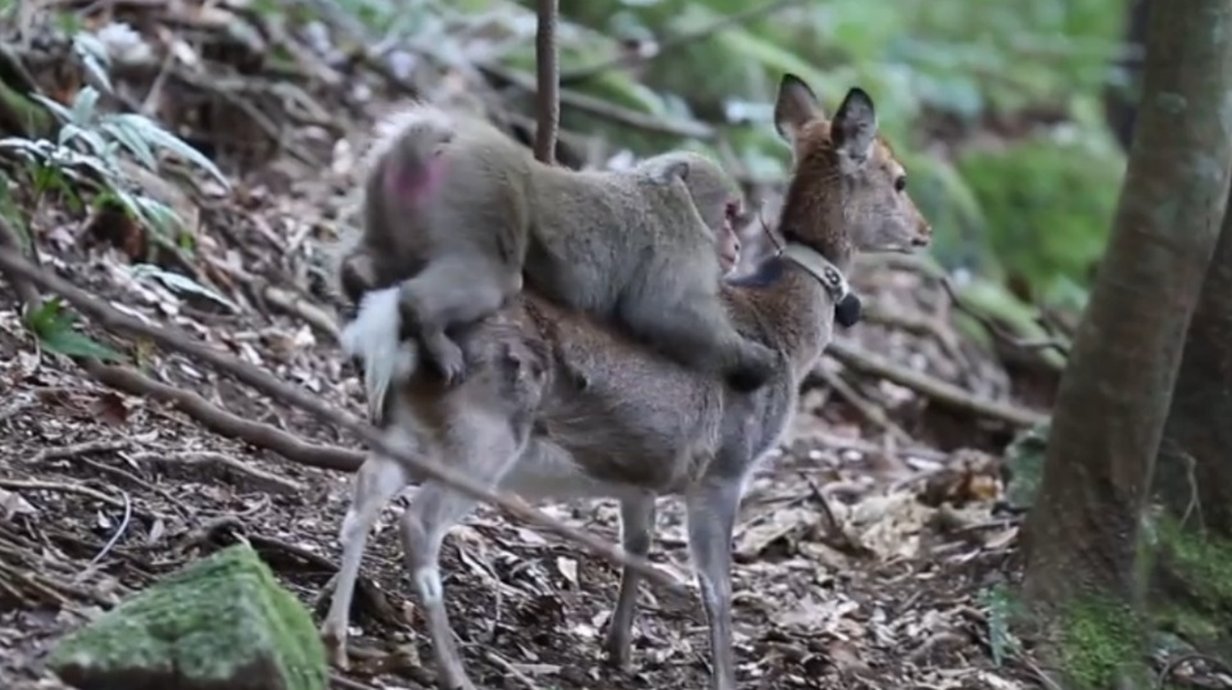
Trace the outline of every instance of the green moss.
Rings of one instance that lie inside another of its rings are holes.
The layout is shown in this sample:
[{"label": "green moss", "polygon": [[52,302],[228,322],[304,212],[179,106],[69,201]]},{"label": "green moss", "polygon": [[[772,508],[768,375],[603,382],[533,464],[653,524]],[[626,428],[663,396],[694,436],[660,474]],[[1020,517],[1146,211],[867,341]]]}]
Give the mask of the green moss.
[{"label": "green moss", "polygon": [[1223,627],[1219,621],[1209,614],[1180,604],[1170,604],[1153,613],[1152,620],[1158,629],[1171,632],[1192,643],[1200,645],[1205,642],[1217,641],[1222,635]]},{"label": "green moss", "polygon": [[1093,690],[1114,686],[1125,673],[1136,674],[1142,672],[1141,653],[1144,647],[1143,628],[1135,615],[1122,602],[1098,597],[1077,601],[1065,612],[1062,622],[1061,660],[1064,671],[1075,687]]},{"label": "green moss", "polygon": [[51,667],[67,679],[85,679],[122,686],[137,678],[180,687],[283,688],[287,690],[324,690],[328,678],[323,649],[311,619],[300,603],[278,584],[271,571],[248,545],[235,545],[187,568],[143,591],[61,642],[50,660]]},{"label": "green moss", "polygon": [[1180,577],[1195,595],[1212,609],[1232,609],[1232,542],[1213,536],[1203,536],[1192,531],[1183,529],[1175,519],[1164,517],[1158,521],[1157,530],[1161,557],[1165,558],[1174,575]]},{"label": "green moss", "polygon": [[1089,142],[1085,132],[1078,137],[1082,142],[1068,143],[1040,135],[1001,149],[970,150],[958,162],[959,170],[976,197],[983,216],[982,236],[986,237],[987,246],[1006,272],[1024,279],[1039,299],[1066,306],[1081,306],[1093,266],[1103,252],[1115,212],[1125,159],[1113,146]]}]

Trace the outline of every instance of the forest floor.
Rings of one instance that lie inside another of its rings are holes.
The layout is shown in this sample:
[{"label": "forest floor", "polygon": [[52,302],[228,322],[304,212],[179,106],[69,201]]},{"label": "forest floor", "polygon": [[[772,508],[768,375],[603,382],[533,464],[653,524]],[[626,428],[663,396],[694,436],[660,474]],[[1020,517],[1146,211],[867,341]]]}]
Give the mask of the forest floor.
[{"label": "forest floor", "polygon": [[[1031,663],[1008,651],[997,592],[1014,581],[1019,517],[998,508],[1006,493],[1002,449],[1025,424],[979,408],[992,399],[1047,399],[1010,379],[994,354],[959,334],[945,290],[910,262],[863,262],[852,278],[866,304],[866,321],[845,332],[803,388],[799,414],[781,452],[760,467],[743,504],[734,544],[735,631],[741,688],[1035,688]],[[0,688],[58,687],[42,663],[59,636],[159,577],[242,537],[250,541],[319,621],[339,556],[337,533],[349,496],[349,475],[290,461],[249,441],[225,437],[165,402],[110,388],[67,358],[44,350],[22,327],[15,295],[5,282],[0,305]],[[361,385],[330,334],[330,306],[316,271],[351,174],[329,136],[314,141],[328,155],[314,168],[284,154],[234,180],[234,192],[173,205],[196,209],[195,277],[225,297],[225,304],[131,272],[133,225],[98,213],[85,220],[50,202],[24,206],[44,266],[128,313],[182,330],[356,415],[363,416]],[[483,507],[450,534],[444,552],[446,599],[470,670],[482,688],[698,688],[706,686],[707,632],[698,601],[643,585],[632,671],[606,670],[598,644],[614,602],[619,574],[610,564]],[[431,688],[431,651],[402,566],[395,516],[415,490],[410,488],[381,518],[364,560],[350,671],[336,675],[337,688]],[[281,405],[183,355],[106,333],[87,320],[82,330],[134,358],[144,374],[247,419],[325,444],[360,450],[360,444],[312,416]],[[652,560],[692,583],[679,504],[673,499],[661,500]],[[545,505],[548,514],[617,541],[617,509],[611,500]]]}]

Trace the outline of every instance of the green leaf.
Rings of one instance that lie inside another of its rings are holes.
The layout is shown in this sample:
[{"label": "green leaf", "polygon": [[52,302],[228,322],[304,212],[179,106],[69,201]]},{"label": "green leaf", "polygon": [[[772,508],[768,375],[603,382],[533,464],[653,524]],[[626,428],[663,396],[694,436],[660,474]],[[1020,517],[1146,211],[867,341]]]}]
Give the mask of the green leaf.
[{"label": "green leaf", "polygon": [[71,122],[84,126],[92,123],[96,116],[99,93],[91,85],[80,89],[74,98],[71,110]]},{"label": "green leaf", "polygon": [[148,142],[127,122],[118,118],[108,118],[101,123],[100,128],[109,134],[116,141],[135,156],[141,164],[150,170],[157,170],[157,161],[153,151]]},{"label": "green leaf", "polygon": [[92,34],[85,32],[75,34],[73,41],[73,50],[88,73],[110,93],[114,90],[109,77],[110,57],[105,46],[102,41]]},{"label": "green leaf", "polygon": [[72,357],[88,357],[102,360],[121,361],[125,357],[113,349],[73,330],[75,316],[66,310],[61,300],[54,296],[26,314],[25,320],[27,328],[35,335],[43,347],[52,352]]},{"label": "green leaf", "polygon": [[71,111],[63,105],[58,102],[39,93],[29,93],[29,97],[42,105],[55,115],[61,122],[69,122],[73,120],[73,115]]},{"label": "green leaf", "polygon": [[165,130],[149,119],[143,116],[131,113],[115,115],[108,118],[122,121],[128,126],[132,127],[135,133],[153,147],[162,148],[178,155],[190,162],[195,164],[216,178],[225,188],[230,189],[230,183],[220,170],[208,158],[173,134]]},{"label": "green leaf", "polygon": [[998,667],[1002,666],[1008,653],[1012,653],[1018,650],[1019,646],[1018,640],[1011,634],[1009,622],[1012,606],[1009,596],[1002,585],[997,585],[981,591],[980,596],[981,602],[987,610],[990,649],[994,663]]},{"label": "green leaf", "polygon": [[84,357],[107,361],[124,361],[124,356],[113,349],[83,334],[72,331],[62,331],[42,340],[43,346],[50,351],[70,357]]},{"label": "green leaf", "polygon": [[153,278],[164,284],[168,288],[176,292],[199,295],[222,305],[236,314],[240,311],[239,306],[214,290],[199,283],[184,275],[164,270],[155,264],[135,264],[130,270],[132,275],[137,278]]},{"label": "green leaf", "polygon": [[99,156],[104,156],[108,149],[107,144],[98,133],[80,127],[71,123],[63,125],[59,134],[59,145],[65,146],[75,139],[80,139],[86,142],[90,150],[89,153]]}]

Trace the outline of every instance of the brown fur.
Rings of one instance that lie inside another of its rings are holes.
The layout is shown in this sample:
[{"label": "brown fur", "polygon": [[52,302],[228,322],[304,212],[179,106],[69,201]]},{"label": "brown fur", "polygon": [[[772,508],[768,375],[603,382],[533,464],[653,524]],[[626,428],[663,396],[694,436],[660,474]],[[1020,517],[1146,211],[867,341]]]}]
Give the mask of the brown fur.
[{"label": "brown fur", "polygon": [[[735,394],[715,378],[679,366],[591,316],[565,309],[529,290],[495,316],[459,334],[459,341],[476,352],[527,349],[530,342],[553,355],[532,362],[547,369],[540,377],[531,363],[479,358],[481,371],[505,371],[500,376],[486,374],[450,390],[418,375],[391,390],[381,425],[390,443],[436,458],[528,500],[612,495],[621,501],[622,539],[628,552],[644,556],[650,545],[655,496],[677,494],[685,499],[690,547],[709,625],[713,690],[734,690],[736,684],[731,636],[729,563],[732,528],[744,483],[759,459],[777,444],[796,407],[797,388],[830,339],[834,306],[829,293],[811,274],[773,258],[759,287],[724,285],[721,298],[739,332],[775,351],[779,363],[766,386],[750,394]],[[795,100],[778,118],[781,133],[794,143],[796,164],[780,223],[793,242],[816,249],[845,269],[852,251],[924,244],[930,231],[905,193],[894,189],[892,152],[876,142],[871,100],[853,88],[834,120],[866,130],[833,136],[807,87],[790,75],[780,85],[779,105]],[[438,551],[445,532],[474,506],[472,501],[441,484],[425,482],[401,518],[408,564],[427,618],[442,687],[471,689],[442,603]],[[346,615],[366,535],[382,506],[415,475],[411,468],[381,455],[372,455],[360,472],[354,501],[343,527],[343,571],[323,632],[337,662],[345,662]],[[639,576],[626,568],[605,646],[613,663],[628,663]],[[551,374],[562,367],[582,372],[591,384],[579,390]],[[873,217],[853,209],[879,209],[893,217]]]}]

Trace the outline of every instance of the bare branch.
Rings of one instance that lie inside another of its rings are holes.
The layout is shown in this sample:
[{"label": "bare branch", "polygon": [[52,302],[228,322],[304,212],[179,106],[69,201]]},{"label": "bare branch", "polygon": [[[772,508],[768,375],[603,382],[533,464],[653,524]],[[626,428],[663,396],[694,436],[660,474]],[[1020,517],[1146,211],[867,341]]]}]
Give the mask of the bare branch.
[{"label": "bare branch", "polygon": [[558,12],[558,0],[537,0],[538,23],[536,37],[537,105],[538,114],[535,142],[535,157],[545,163],[553,163],[560,116],[559,89],[559,74],[556,35]]},{"label": "bare branch", "polygon": [[1037,340],[1022,339],[1007,331],[993,319],[983,312],[968,304],[959,296],[948,278],[942,277],[939,282],[949,297],[954,307],[967,314],[976,320],[982,325],[996,338],[1014,347],[1025,350],[1054,349],[1064,357],[1068,357],[1069,351],[1068,345],[1059,339],[1053,339],[1049,338]]},{"label": "bare branch", "polygon": [[196,393],[158,382],[131,368],[105,364],[92,360],[83,360],[78,363],[98,381],[117,390],[171,404],[215,433],[272,451],[295,463],[319,468],[352,472],[357,471],[365,456],[362,452],[331,446],[313,444],[272,426],[240,417],[211,403]]},{"label": "bare branch", "polygon": [[1001,402],[978,397],[950,383],[922,373],[901,367],[879,356],[862,350],[847,340],[835,338],[824,352],[850,368],[883,378],[912,389],[945,406],[1005,421],[1018,426],[1032,426],[1046,420],[1046,416],[1033,411]]},{"label": "bare branch", "polygon": [[[8,276],[21,303],[23,313],[38,306],[40,302],[40,297],[36,288],[26,280],[15,280],[12,276]],[[17,232],[6,218],[0,215],[0,246],[11,249],[18,254],[24,254]]]}]

